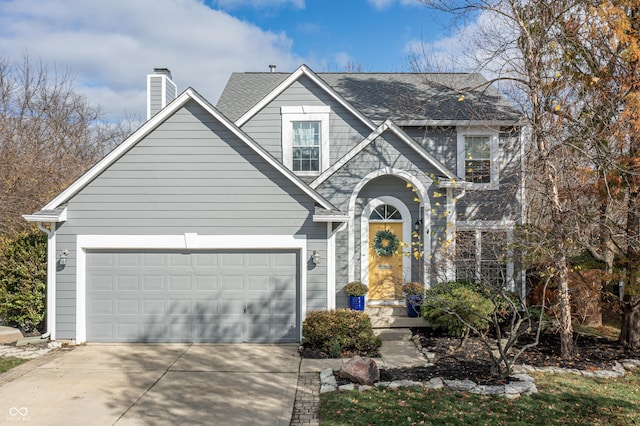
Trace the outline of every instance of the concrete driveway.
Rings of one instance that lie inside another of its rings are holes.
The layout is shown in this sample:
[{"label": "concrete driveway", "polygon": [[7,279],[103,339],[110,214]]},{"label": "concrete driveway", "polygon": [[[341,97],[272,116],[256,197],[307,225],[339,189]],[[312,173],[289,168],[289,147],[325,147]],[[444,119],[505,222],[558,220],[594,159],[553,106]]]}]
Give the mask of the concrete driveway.
[{"label": "concrete driveway", "polygon": [[0,423],[29,422],[33,424],[62,425],[137,425],[158,424],[269,425],[289,425],[294,404],[300,360],[296,345],[196,345],[180,344],[146,345],[142,344],[116,345],[91,344],[58,351],[55,355],[34,361],[35,368],[28,363],[15,369],[13,380],[5,381],[0,374]]}]

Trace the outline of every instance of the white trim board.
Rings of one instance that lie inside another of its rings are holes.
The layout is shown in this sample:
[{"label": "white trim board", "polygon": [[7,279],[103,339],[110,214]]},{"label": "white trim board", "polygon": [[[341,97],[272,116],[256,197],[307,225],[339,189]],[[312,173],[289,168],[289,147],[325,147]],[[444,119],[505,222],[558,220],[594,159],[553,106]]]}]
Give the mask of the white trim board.
[{"label": "white trim board", "polygon": [[300,251],[299,269],[300,273],[300,309],[298,313],[300,333],[306,309],[307,279],[307,243],[306,238],[297,238],[292,236],[274,235],[201,235],[193,233],[186,233],[182,235],[78,235],[76,239],[76,323],[75,344],[85,343],[87,337],[86,310],[86,250],[130,249],[205,250],[242,249],[292,249]]}]

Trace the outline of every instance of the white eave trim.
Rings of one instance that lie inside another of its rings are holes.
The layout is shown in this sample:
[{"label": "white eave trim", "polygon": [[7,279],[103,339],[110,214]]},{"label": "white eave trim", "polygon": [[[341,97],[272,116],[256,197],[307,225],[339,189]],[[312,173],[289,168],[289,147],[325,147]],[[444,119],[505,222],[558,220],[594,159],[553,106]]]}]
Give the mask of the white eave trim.
[{"label": "white eave trim", "polygon": [[323,222],[327,223],[331,223],[335,222],[340,223],[346,222],[350,219],[348,215],[313,215],[313,222],[321,223]]},{"label": "white eave trim", "polygon": [[335,210],[334,206],[303,182],[282,164],[269,154],[246,134],[208,102],[197,92],[193,88],[188,88],[166,107],[144,124],[93,167],[46,205],[41,210],[54,210],[73,196],[83,188],[165,120],[186,104],[189,100],[193,100],[199,104],[215,118],[223,124],[236,136],[244,142],[266,161],[289,179],[295,185],[323,207],[329,210]]},{"label": "white eave trim", "polygon": [[445,127],[458,126],[476,126],[481,127],[486,126],[490,127],[503,126],[503,127],[520,126],[524,124],[524,120],[398,120],[394,121],[400,126],[415,127],[440,127],[447,126]]},{"label": "white eave trim", "polygon": [[373,131],[377,126],[368,118],[352,106],[325,82],[320,78],[309,68],[303,64],[286,78],[286,79],[248,111],[239,118],[235,123],[239,127],[241,127],[256,114],[266,106],[303,75],[307,76],[310,79],[350,112],[359,119]]},{"label": "white eave trim", "polygon": [[439,161],[424,149],[414,140],[409,136],[391,120],[387,120],[376,128],[373,132],[346,154],[331,167],[324,172],[313,181],[310,186],[315,189],[337,171],[345,165],[383,133],[388,130],[392,131],[398,137],[417,152],[421,157],[431,164],[447,178],[453,180],[458,179],[456,175],[448,169]]},{"label": "white eave trim", "polygon": [[65,207],[61,212],[43,213],[37,214],[39,213],[28,215],[22,215],[23,218],[28,222],[55,223],[64,222],[67,220],[67,208]]}]

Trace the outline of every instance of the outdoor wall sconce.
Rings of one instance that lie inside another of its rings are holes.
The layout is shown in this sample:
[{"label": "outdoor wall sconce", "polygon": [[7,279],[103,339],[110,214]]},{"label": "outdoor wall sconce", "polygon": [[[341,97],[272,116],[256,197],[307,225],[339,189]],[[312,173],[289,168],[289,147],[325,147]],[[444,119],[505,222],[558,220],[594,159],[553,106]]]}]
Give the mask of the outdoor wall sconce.
[{"label": "outdoor wall sconce", "polygon": [[66,266],[67,262],[68,250],[64,249],[59,258],[59,265],[62,266]]},{"label": "outdoor wall sconce", "polygon": [[414,227],[414,231],[419,232],[421,228],[422,224],[422,220],[420,219],[419,219],[415,222]]},{"label": "outdoor wall sconce", "polygon": [[312,253],[311,260],[314,265],[319,265],[320,263],[320,254],[318,250],[314,250]]}]

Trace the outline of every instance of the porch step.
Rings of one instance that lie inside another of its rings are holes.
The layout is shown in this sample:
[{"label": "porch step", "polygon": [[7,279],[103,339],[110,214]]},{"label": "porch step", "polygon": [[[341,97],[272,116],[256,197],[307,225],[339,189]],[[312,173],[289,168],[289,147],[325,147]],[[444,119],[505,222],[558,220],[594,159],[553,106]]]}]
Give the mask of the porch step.
[{"label": "porch step", "polygon": [[366,304],[365,311],[370,317],[373,329],[387,329],[419,327],[428,327],[431,325],[422,318],[412,318],[408,317],[405,301],[396,301],[374,302],[376,301]]}]

